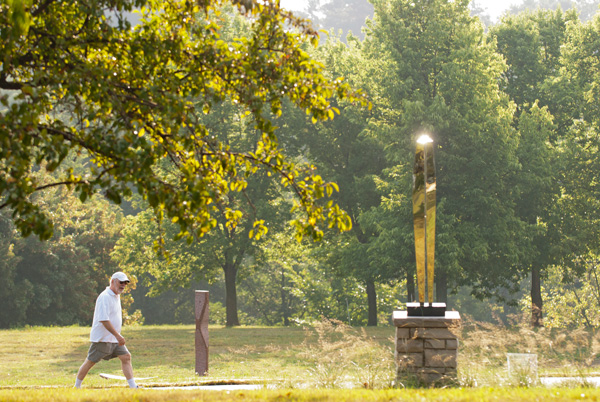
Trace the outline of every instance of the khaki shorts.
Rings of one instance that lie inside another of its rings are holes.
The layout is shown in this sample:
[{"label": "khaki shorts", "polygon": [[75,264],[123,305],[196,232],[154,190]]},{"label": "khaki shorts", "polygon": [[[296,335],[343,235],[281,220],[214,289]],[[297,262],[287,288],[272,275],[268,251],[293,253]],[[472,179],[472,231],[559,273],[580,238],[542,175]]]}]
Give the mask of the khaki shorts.
[{"label": "khaki shorts", "polygon": [[92,342],[90,347],[88,353],[87,359],[92,362],[96,363],[103,359],[105,360],[109,360],[116,357],[129,354],[129,352],[125,345],[119,345],[118,343],[96,342]]}]

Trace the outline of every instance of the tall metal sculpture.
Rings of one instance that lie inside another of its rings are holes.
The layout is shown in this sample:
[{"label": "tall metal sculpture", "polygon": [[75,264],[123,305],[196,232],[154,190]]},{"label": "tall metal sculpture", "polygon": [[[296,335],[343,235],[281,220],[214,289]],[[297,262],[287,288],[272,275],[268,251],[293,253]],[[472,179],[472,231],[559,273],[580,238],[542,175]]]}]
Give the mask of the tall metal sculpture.
[{"label": "tall metal sculpture", "polygon": [[407,303],[409,315],[443,315],[445,311],[445,303],[433,303],[435,248],[436,191],[436,182],[433,141],[428,135],[424,134],[417,139],[415,158],[413,170],[413,217],[419,303]]}]

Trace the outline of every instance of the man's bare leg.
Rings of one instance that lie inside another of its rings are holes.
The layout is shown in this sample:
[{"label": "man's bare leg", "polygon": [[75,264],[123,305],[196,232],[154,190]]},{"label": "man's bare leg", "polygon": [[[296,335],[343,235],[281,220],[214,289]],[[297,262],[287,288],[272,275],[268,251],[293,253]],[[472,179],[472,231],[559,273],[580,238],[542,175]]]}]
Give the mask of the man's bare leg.
[{"label": "man's bare leg", "polygon": [[125,377],[131,389],[132,388],[137,388],[137,386],[133,377],[133,370],[131,362],[131,357],[130,353],[125,355],[120,355],[119,358],[121,361],[122,370]]},{"label": "man's bare leg", "polygon": [[81,387],[81,383],[84,379],[88,373],[89,371],[96,363],[91,361],[86,358],[86,359],[79,369],[76,378],[76,382],[75,386],[76,388],[80,388]]}]

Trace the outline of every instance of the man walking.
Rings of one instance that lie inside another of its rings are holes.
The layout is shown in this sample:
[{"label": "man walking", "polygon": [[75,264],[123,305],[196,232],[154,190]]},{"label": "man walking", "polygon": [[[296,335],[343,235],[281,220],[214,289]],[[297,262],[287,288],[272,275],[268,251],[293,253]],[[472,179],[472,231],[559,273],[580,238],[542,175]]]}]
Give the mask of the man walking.
[{"label": "man walking", "polygon": [[77,374],[75,388],[81,388],[81,384],[90,369],[98,362],[102,359],[107,360],[117,357],[121,360],[122,371],[131,389],[132,388],[137,388],[133,375],[133,370],[131,362],[131,355],[125,345],[125,338],[120,334],[122,325],[122,312],[120,299],[120,295],[130,281],[124,272],[116,272],[111,276],[110,285],[97,297],[95,308],[92,327],[90,337],[91,345],[89,349],[87,358],[81,366]]}]

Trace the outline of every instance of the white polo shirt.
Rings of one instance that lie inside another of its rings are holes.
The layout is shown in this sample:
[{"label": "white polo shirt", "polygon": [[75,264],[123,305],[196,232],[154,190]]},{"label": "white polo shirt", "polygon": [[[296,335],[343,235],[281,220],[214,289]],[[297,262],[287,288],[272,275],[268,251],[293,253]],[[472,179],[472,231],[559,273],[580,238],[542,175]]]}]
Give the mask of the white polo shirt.
[{"label": "white polo shirt", "polygon": [[107,287],[97,298],[95,308],[92,327],[90,335],[90,342],[101,342],[118,343],[116,337],[107,330],[101,322],[102,321],[110,321],[117,332],[120,333],[122,325],[122,312],[120,300],[120,296]]}]

